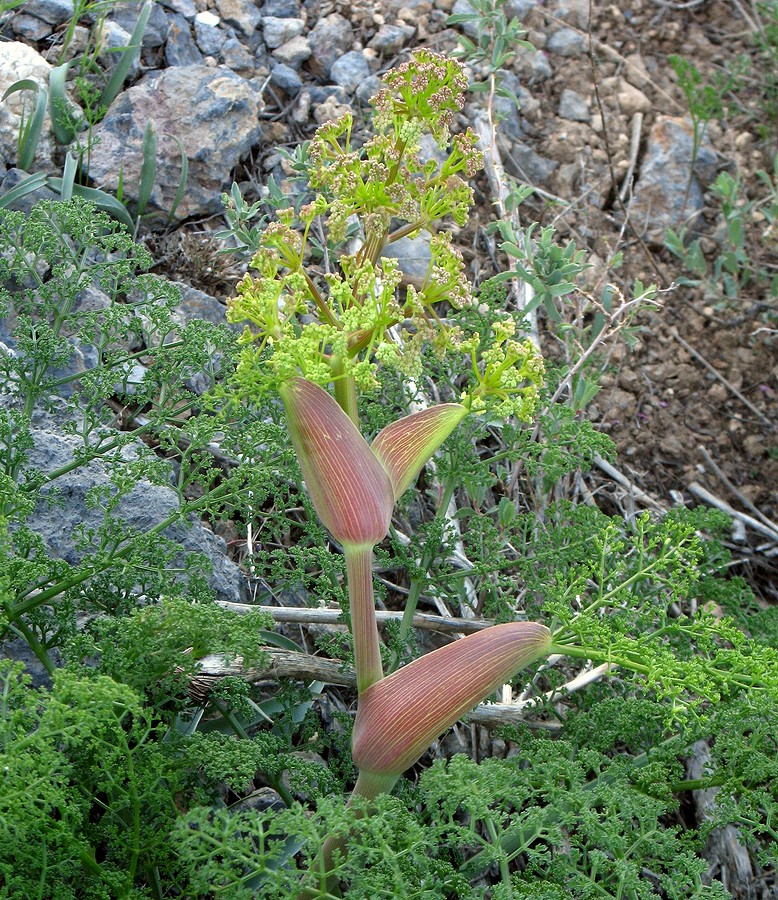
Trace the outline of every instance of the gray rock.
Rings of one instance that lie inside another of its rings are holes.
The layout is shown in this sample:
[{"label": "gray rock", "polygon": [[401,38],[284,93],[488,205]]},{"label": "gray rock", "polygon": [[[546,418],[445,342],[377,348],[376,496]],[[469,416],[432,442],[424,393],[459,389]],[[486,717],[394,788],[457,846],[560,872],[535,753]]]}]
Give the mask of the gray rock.
[{"label": "gray rock", "polygon": [[312,85],[304,91],[313,107],[320,106],[333,99],[336,103],[344,105],[348,103],[348,96],[344,88],[338,85],[330,85],[322,86]]},{"label": "gray rock", "polygon": [[382,56],[393,56],[399,52],[414,35],[415,30],[411,25],[383,24],[367,45],[376,51]]},{"label": "gray rock", "polygon": [[302,81],[299,75],[294,69],[287,65],[280,63],[273,67],[271,71],[271,83],[285,92],[290,97],[296,96],[302,88]]},{"label": "gray rock", "polygon": [[358,87],[370,74],[369,66],[364,54],[359,51],[349,51],[334,62],[330,70],[330,77],[333,82],[343,87],[350,93],[354,93]]},{"label": "gray rock", "polygon": [[406,237],[394,242],[384,249],[382,256],[397,259],[401,270],[405,275],[422,279],[427,276],[431,261],[430,236],[428,232],[422,230],[418,235],[412,238]]},{"label": "gray rock", "polygon": [[508,20],[516,18],[522,21],[538,4],[538,0],[508,0],[505,4],[505,14]]},{"label": "gray rock", "polygon": [[[98,488],[110,489],[111,481],[105,465],[97,459],[56,478],[41,495],[57,493],[62,502],[53,505],[41,500],[28,520],[28,526],[41,535],[51,555],[74,565],[83,559],[85,552],[76,548],[77,537],[81,529],[98,528],[102,519],[101,510],[87,507],[86,498],[89,491]],[[186,551],[203,553],[211,562],[214,571],[207,579],[219,599],[240,602],[244,594],[244,579],[239,569],[225,556],[226,544],[198,521],[192,520],[189,526],[182,523],[173,525],[163,532],[164,536],[180,544]],[[73,414],[62,401],[53,405],[50,411],[37,410],[33,415],[32,430],[35,447],[30,451],[29,464],[45,473],[70,464],[77,453],[81,442],[66,431]],[[142,480],[119,502],[116,517],[138,532],[147,533],[179,508],[178,498],[172,489]],[[143,451],[139,441],[137,447],[128,447],[123,452],[130,460]]]},{"label": "gray rock", "polygon": [[580,29],[587,30],[589,22],[589,0],[553,0],[545,4],[549,12],[557,18],[566,21],[571,25]]},{"label": "gray rock", "polygon": [[226,40],[222,48],[220,56],[221,61],[226,67],[248,79],[252,77],[256,68],[256,59],[235,36],[229,36]]},{"label": "gray rock", "polygon": [[198,47],[206,56],[218,56],[227,38],[226,32],[219,27],[220,19],[211,12],[201,12],[196,15],[194,20],[195,38]]},{"label": "gray rock", "polygon": [[703,207],[703,190],[697,176],[709,179],[715,175],[715,153],[709,142],[704,142],[700,150],[691,181],[689,180],[693,159],[693,130],[690,122],[682,118],[659,116],[652,127],[629,209],[631,223],[649,240],[662,245],[666,230],[688,224],[693,228]]},{"label": "gray rock", "polygon": [[261,19],[261,14],[254,0],[216,0],[217,9],[223,20],[243,34],[248,37],[252,36],[257,29]]},{"label": "gray rock", "polygon": [[[168,19],[162,7],[156,3],[152,7],[142,40],[142,46],[146,48],[157,48],[164,44],[169,26]],[[141,3],[117,3],[111,7],[108,18],[129,34],[133,32],[139,18],[141,7]]]},{"label": "gray rock", "polygon": [[263,16],[272,16],[282,18],[300,18],[301,8],[300,0],[265,0],[261,10]]},{"label": "gray rock", "polygon": [[563,28],[556,31],[550,36],[546,46],[548,51],[564,57],[572,57],[580,55],[584,53],[586,45],[585,36],[572,28]]},{"label": "gray rock", "polygon": [[301,35],[298,35],[272,51],[273,58],[282,64],[287,65],[293,69],[299,69],[303,63],[311,57],[312,49],[308,38]]},{"label": "gray rock", "polygon": [[[496,95],[493,100],[493,106],[499,121],[499,131],[502,136],[517,139],[521,137],[522,133],[519,109],[512,98],[500,95]],[[499,70],[500,85],[518,97],[521,87],[521,83],[515,74],[507,70]]]},{"label": "gray rock", "polygon": [[312,52],[309,64],[311,71],[324,80],[329,79],[331,67],[338,58],[351,49],[354,41],[354,33],[351,23],[339,13],[333,13],[319,20],[308,36]]},{"label": "gray rock", "polygon": [[92,134],[97,139],[90,161],[90,176],[106,190],[117,191],[119,172],[123,172],[124,191],[130,201],[134,201],[141,168],[143,136],[147,121],[154,121],[159,139],[157,157],[157,176],[150,203],[150,210],[168,214],[180,180],[180,150],[174,138],[178,138],[189,156],[189,177],[184,197],[176,212],[178,221],[193,215],[222,213],[220,194],[229,180],[229,173],[260,139],[259,118],[260,98],[245,80],[226,68],[210,68],[203,66],[183,66],[148,74],[136,85],[119,95]]},{"label": "gray rock", "polygon": [[[172,321],[182,330],[188,325],[194,322],[207,322],[214,325],[225,325],[225,306],[217,299],[206,293],[181,282],[172,282],[180,294],[180,301],[172,313]],[[200,396],[213,387],[212,380],[206,372],[196,371],[184,381],[188,389]],[[218,372],[221,364],[221,354],[215,354],[212,359],[214,371]],[[234,334],[239,335],[243,330],[243,323],[229,325]],[[166,343],[176,340],[179,336],[171,333],[166,339]],[[144,332],[147,344],[151,343],[150,336]],[[144,318],[144,323],[147,328],[150,323]]]},{"label": "gray rock", "polygon": [[[121,51],[130,45],[132,37],[132,32],[126,30],[114,21],[106,19],[101,32],[100,50],[98,58],[107,71],[114,68],[122,57]],[[124,81],[131,81],[137,76],[140,64],[139,58],[135,56]]]},{"label": "gray rock", "polygon": [[545,80],[551,77],[553,73],[549,62],[548,55],[542,50],[538,50],[533,53],[530,65],[530,82],[533,83],[537,81]]},{"label": "gray rock", "polygon": [[27,43],[36,43],[44,40],[52,34],[53,26],[34,16],[30,16],[22,12],[20,13],[15,13],[11,20],[11,25],[14,35],[18,38]]},{"label": "gray rock", "polygon": [[74,13],[74,0],[26,0],[23,9],[25,13],[53,26],[57,26],[70,20]]},{"label": "gray rock", "polygon": [[356,96],[359,101],[365,105],[369,104],[371,99],[377,94],[381,86],[381,80],[379,76],[375,75],[371,75],[358,86],[356,92]]},{"label": "gray rock", "polygon": [[546,183],[557,168],[558,163],[541,156],[533,151],[529,146],[520,142],[515,142],[510,147],[505,159],[506,169],[523,180],[531,184],[538,185]]},{"label": "gray rock", "polygon": [[165,60],[168,67],[199,65],[203,63],[204,58],[192,35],[190,24],[182,14],[173,13],[168,15],[169,27],[165,48]]},{"label": "gray rock", "polygon": [[164,9],[168,9],[175,13],[183,16],[189,21],[193,21],[197,13],[197,9],[193,0],[156,0]]},{"label": "gray rock", "polygon": [[301,18],[285,18],[269,16],[263,16],[262,21],[263,38],[267,47],[273,49],[278,48],[295,37],[302,34],[305,25]]},{"label": "gray rock", "polygon": [[590,113],[588,105],[583,97],[576,92],[570,89],[564,89],[561,96],[558,111],[558,115],[565,119],[578,122],[590,122]]},{"label": "gray rock", "polygon": [[[203,321],[216,325],[225,325],[226,306],[216,298],[206,293],[181,282],[173,282],[180,292],[181,299],[173,315],[174,321],[180,326],[184,327],[192,322]],[[243,331],[243,325],[237,324],[232,327],[238,335]]]}]

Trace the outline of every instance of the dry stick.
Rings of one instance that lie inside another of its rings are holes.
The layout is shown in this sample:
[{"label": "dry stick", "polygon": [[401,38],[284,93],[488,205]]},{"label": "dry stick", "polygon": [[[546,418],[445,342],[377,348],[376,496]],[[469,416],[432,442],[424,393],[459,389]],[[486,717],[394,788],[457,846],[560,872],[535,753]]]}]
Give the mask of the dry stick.
[{"label": "dry stick", "polygon": [[[632,119],[632,123],[630,147],[630,154],[628,168],[619,193],[619,199],[622,205],[626,199],[627,194],[631,192],[632,182],[637,162],[642,132],[643,113],[637,111]],[[603,120],[603,131],[605,128],[605,124]]]},{"label": "dry stick", "polygon": [[700,485],[696,482],[692,482],[688,487],[689,492],[737,520],[768,537],[773,541],[778,541],[778,531],[773,528],[765,526],[762,522],[748,515],[737,510]]},{"label": "dry stick", "polygon": [[661,503],[637,486],[618,470],[605,460],[598,455],[594,459],[595,465],[603,472],[627,490],[635,499],[639,500],[644,504],[662,513],[666,512],[665,508]]},{"label": "dry stick", "polygon": [[[519,213],[515,210],[509,215],[507,211],[507,179],[497,146],[490,108],[489,115],[481,114],[476,115],[474,125],[484,157],[484,169],[501,218],[509,220],[516,231],[520,229]],[[522,313],[533,297],[533,291],[531,286],[516,276],[511,282],[518,310]],[[533,310],[526,315],[530,328],[530,335],[536,347],[540,347],[536,310]]]},{"label": "dry stick", "polygon": [[730,392],[746,406],[750,410],[771,430],[776,430],[776,425],[772,422],[756,407],[716,369],[695,349],[687,342],[682,338],[674,326],[669,329],[671,335],[713,375],[727,387]]},{"label": "dry stick", "polygon": [[755,506],[751,500],[740,491],[735,486],[721,469],[714,461],[705,447],[701,445],[697,448],[704,458],[708,466],[720,480],[741,503],[769,528],[774,530],[778,535],[778,525],[767,517]]},{"label": "dry stick", "polygon": [[[217,601],[219,606],[237,613],[259,612],[270,615],[277,623],[343,625],[342,611],[338,608],[301,608],[277,607],[239,603],[228,601]],[[473,633],[489,627],[492,623],[488,621],[450,617],[417,612],[412,620],[415,628],[447,634],[464,633]],[[401,621],[403,613],[377,610],[375,615],[379,624]]]}]

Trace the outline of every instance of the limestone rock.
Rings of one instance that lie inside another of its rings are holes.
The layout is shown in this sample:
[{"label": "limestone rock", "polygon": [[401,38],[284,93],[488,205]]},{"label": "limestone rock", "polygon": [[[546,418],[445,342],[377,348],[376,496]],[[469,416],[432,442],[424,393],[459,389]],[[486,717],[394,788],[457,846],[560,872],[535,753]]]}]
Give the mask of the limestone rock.
[{"label": "limestone rock", "polygon": [[118,187],[118,172],[123,172],[125,197],[131,201],[135,199],[142,160],[143,133],[147,122],[154,121],[158,135],[157,176],[149,208],[168,215],[180,180],[180,150],[174,138],[178,138],[189,157],[189,178],[184,197],[176,212],[176,219],[221,212],[220,194],[229,181],[230,172],[258,141],[260,136],[258,117],[260,102],[256,91],[242,78],[226,68],[209,68],[205,66],[183,66],[151,74],[117,97],[104,118],[93,130],[97,141],[92,152],[90,175],[98,186],[115,193]]},{"label": "limestone rock", "polygon": [[630,218],[634,227],[649,240],[662,244],[666,230],[687,224],[693,227],[703,207],[703,190],[698,179],[698,173],[706,176],[715,171],[715,154],[709,143],[703,142],[695,166],[695,174],[690,175],[692,168],[693,137],[692,124],[687,120],[675,117],[658,116],[650,131],[646,151],[640,167],[640,175],[636,183],[630,209]]}]

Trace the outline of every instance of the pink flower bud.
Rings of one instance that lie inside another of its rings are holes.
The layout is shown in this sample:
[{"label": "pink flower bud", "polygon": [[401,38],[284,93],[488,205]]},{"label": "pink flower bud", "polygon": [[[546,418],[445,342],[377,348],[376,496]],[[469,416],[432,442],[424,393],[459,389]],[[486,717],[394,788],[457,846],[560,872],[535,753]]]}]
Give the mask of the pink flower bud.
[{"label": "pink flower bud", "polygon": [[417,659],[389,676],[374,683],[361,694],[352,740],[352,758],[360,770],[379,775],[398,775],[414,764],[436,738],[489,694],[528,664],[548,653],[551,646],[551,633],[545,626],[530,621],[497,625],[473,634]]}]

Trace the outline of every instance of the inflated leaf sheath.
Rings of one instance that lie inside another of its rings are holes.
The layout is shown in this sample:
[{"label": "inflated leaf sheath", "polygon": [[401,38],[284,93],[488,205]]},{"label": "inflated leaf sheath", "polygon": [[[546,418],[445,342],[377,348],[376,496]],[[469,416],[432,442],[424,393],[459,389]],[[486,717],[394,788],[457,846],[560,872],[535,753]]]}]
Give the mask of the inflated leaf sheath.
[{"label": "inflated leaf sheath", "polygon": [[303,378],[297,377],[282,385],[280,392],[286,410],[289,430],[312,502],[322,522],[336,539],[347,546],[372,546],[382,540],[388,532],[394,503],[394,494],[388,474],[353,422],[326,390]]},{"label": "inflated leaf sheath", "polygon": [[393,422],[381,431],[372,443],[372,449],[384,465],[391,479],[395,502],[414,481],[422,467],[467,414],[467,409],[460,404],[449,403],[434,406]]},{"label": "inflated leaf sheath", "polygon": [[415,763],[437,737],[499,686],[509,680],[525,666],[546,654],[551,646],[551,632],[544,626],[530,621],[497,625],[470,635],[420,658],[367,688],[362,694],[353,732],[352,749],[353,760],[360,770],[381,775],[398,775]]}]

